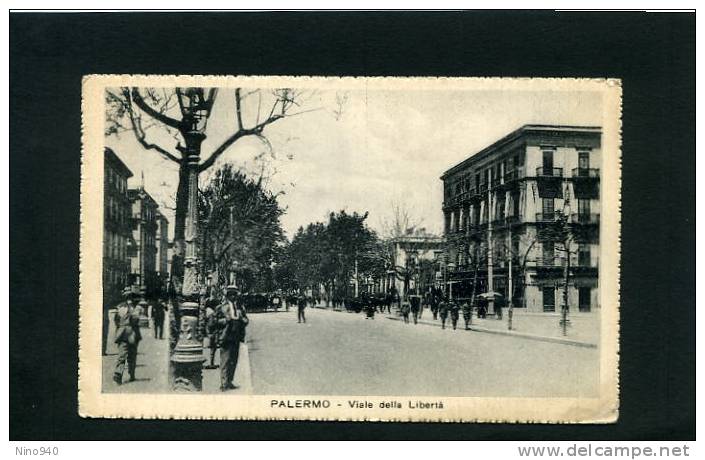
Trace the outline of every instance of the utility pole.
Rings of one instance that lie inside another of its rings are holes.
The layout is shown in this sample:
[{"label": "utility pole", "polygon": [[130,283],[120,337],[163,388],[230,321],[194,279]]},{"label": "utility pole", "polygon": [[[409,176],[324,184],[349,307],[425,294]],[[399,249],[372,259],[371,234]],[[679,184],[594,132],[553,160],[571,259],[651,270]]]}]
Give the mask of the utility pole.
[{"label": "utility pole", "polygon": [[354,290],[355,298],[358,298],[359,294],[359,290],[358,271],[358,262],[357,251],[355,252],[354,269]]},{"label": "utility pole", "polygon": [[509,305],[508,306],[508,329],[512,331],[513,321],[513,261],[514,255],[512,252],[512,236],[511,227],[509,225],[508,234],[510,249],[508,252],[509,254],[508,271],[508,287],[507,285],[508,293],[507,297]]},{"label": "utility pole", "polygon": [[[493,209],[492,202],[492,170],[488,168],[487,175],[487,202],[488,210],[487,214],[488,218],[488,231],[487,248],[488,254],[487,258],[488,262],[487,279],[487,283],[488,293],[494,292],[493,279],[493,260],[492,227]],[[494,295],[488,295],[488,312],[493,315],[494,312]]]}]

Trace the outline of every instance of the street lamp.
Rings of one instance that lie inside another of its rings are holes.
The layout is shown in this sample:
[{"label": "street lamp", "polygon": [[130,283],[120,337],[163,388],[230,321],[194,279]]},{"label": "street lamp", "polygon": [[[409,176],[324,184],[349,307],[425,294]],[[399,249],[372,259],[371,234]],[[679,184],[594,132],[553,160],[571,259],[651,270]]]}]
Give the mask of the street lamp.
[{"label": "street lamp", "polygon": [[[449,275],[448,279],[449,295],[449,300],[452,300],[453,297],[452,294],[453,281],[451,280]],[[453,272],[456,266],[455,263],[451,262],[447,264],[447,267],[450,272]]]}]

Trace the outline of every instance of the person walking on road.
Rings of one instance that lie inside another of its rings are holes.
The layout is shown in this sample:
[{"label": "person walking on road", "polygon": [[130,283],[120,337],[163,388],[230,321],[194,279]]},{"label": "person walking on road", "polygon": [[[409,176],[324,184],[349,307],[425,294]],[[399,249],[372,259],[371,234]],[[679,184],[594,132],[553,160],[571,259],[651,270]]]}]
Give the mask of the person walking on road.
[{"label": "person walking on road", "polygon": [[152,316],[154,332],[154,339],[163,339],[163,330],[165,317],[165,313],[167,308],[166,305],[162,299],[158,299],[153,303],[152,310]]},{"label": "person walking on road", "polygon": [[409,317],[410,309],[411,309],[409,300],[406,297],[401,303],[401,311],[403,318],[403,322],[406,324],[410,323],[409,322]]},{"label": "person walking on road", "polygon": [[465,325],[465,330],[469,330],[470,323],[471,325],[472,323],[472,309],[468,300],[469,299],[464,299],[464,301],[462,305],[462,309]]},{"label": "person walking on road", "polygon": [[459,317],[459,312],[460,308],[457,302],[455,301],[450,301],[450,305],[449,307],[451,319],[452,326],[453,330],[456,330]]},{"label": "person walking on road", "polygon": [[445,324],[448,317],[449,310],[449,306],[447,300],[442,298],[438,305],[438,309],[440,316],[442,325],[442,329],[445,329]]},{"label": "person walking on road", "polygon": [[231,285],[226,288],[226,301],[218,306],[216,313],[216,321],[219,328],[218,342],[220,347],[221,391],[225,391],[238,388],[233,382],[238,360],[240,343],[244,342],[246,327],[249,322],[245,310],[238,297],[239,292],[236,287]]},{"label": "person walking on road", "polygon": [[297,322],[300,323],[306,323],[305,315],[305,311],[307,303],[307,301],[306,297],[302,295],[298,297],[297,306],[298,307],[297,314]]},{"label": "person walking on road", "polygon": [[136,362],[138,347],[141,337],[139,322],[139,316],[135,308],[134,299],[135,295],[129,287],[124,289],[123,294],[125,301],[118,305],[114,318],[116,330],[115,335],[115,342],[118,347],[118,356],[113,377],[114,382],[121,386],[126,364],[130,381],[135,381]]},{"label": "person walking on road", "polygon": [[420,309],[420,297],[416,295],[412,295],[414,296],[410,296],[411,311],[413,319],[415,326],[418,322],[419,315]]}]

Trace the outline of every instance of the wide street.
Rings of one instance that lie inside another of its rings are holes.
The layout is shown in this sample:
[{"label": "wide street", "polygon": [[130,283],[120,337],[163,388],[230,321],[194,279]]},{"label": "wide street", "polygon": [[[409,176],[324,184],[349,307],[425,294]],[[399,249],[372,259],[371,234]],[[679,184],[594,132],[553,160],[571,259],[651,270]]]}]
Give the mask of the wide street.
[{"label": "wide street", "polygon": [[599,350],[464,330],[443,330],[436,326],[405,324],[377,314],[374,320],[365,319],[363,315],[312,308],[306,308],[307,324],[297,324],[295,308],[288,312],[252,314],[248,334],[252,387],[255,394],[398,395],[541,397],[596,396],[599,376]]}]

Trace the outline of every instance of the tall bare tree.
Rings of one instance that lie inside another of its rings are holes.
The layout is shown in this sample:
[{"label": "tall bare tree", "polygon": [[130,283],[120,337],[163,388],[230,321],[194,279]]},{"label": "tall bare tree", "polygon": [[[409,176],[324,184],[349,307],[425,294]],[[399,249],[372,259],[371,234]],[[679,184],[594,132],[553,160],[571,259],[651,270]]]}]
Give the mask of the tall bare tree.
[{"label": "tall bare tree", "polygon": [[[301,109],[302,101],[307,97],[300,91],[289,88],[270,90],[248,90],[241,88],[227,90],[194,87],[165,89],[157,88],[121,87],[107,90],[106,95],[106,136],[130,131],[146,152],[151,152],[179,165],[179,177],[176,196],[173,274],[183,278],[183,266],[186,243],[186,221],[190,189],[197,186],[199,174],[211,168],[225,152],[243,138],[250,137],[260,138],[268,147],[270,143],[265,136],[265,130],[268,126],[285,118],[309,111]],[[207,126],[215,104],[223,97],[234,98],[235,123],[227,137],[206,156],[202,156],[201,146],[208,134]],[[171,145],[157,143],[164,139],[170,139]]]}]

